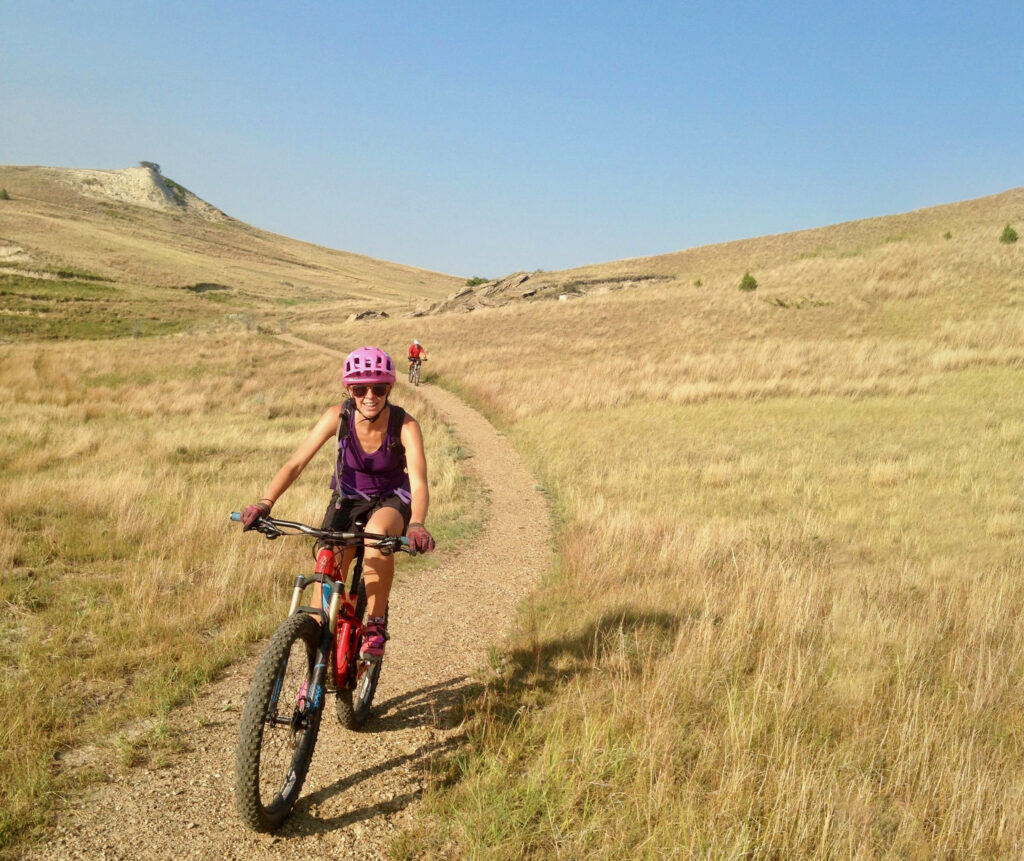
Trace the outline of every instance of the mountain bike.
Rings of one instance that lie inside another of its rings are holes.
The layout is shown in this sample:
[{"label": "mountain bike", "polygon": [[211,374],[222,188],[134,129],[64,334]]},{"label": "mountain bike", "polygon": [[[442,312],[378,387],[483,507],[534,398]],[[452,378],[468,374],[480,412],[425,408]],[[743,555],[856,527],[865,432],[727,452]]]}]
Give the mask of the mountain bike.
[{"label": "mountain bike", "polygon": [[410,360],[409,377],[409,382],[416,386],[419,386],[421,371],[421,362],[427,360],[423,357]]},{"label": "mountain bike", "polygon": [[[300,793],[313,754],[326,697],[334,693],[338,720],[348,729],[359,729],[367,718],[378,683],[382,660],[359,657],[367,601],[362,576],[365,541],[386,555],[401,551],[416,555],[405,537],[361,532],[335,532],[266,516],[257,519],[251,528],[270,539],[302,534],[318,538],[315,573],[311,577],[297,576],[288,615],[268,641],[250,685],[240,722],[235,771],[236,804],[244,824],[256,831],[273,831],[289,815]],[[337,568],[344,547],[355,547],[355,556],[345,581],[338,579]],[[315,583],[321,584],[321,607],[301,606],[304,589]],[[234,511],[230,519],[238,521],[242,516]]]}]

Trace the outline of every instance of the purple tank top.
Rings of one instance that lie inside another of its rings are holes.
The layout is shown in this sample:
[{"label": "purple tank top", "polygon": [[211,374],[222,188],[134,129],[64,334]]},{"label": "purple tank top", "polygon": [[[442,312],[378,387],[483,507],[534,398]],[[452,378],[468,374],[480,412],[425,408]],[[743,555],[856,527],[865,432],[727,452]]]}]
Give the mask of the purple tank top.
[{"label": "purple tank top", "polygon": [[402,408],[390,405],[391,411],[381,445],[375,452],[367,454],[362,450],[354,428],[359,415],[354,409],[351,415],[348,432],[339,443],[337,466],[331,481],[332,490],[338,491],[340,478],[340,496],[349,499],[367,499],[397,495],[408,504],[411,498],[404,448],[400,440],[401,429],[406,414]]}]

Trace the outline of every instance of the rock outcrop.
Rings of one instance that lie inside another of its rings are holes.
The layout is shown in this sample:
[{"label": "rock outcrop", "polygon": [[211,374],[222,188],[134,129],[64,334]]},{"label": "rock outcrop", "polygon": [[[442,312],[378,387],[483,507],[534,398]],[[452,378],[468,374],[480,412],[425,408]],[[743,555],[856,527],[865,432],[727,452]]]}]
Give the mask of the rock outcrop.
[{"label": "rock outcrop", "polygon": [[596,292],[605,292],[652,281],[671,280],[665,276],[645,275],[622,279],[609,278],[557,281],[543,273],[532,273],[518,272],[501,279],[474,286],[468,285],[451,294],[443,300],[413,312],[410,316],[425,316],[448,312],[463,313],[482,308],[503,306],[513,302],[549,299],[570,299]]}]

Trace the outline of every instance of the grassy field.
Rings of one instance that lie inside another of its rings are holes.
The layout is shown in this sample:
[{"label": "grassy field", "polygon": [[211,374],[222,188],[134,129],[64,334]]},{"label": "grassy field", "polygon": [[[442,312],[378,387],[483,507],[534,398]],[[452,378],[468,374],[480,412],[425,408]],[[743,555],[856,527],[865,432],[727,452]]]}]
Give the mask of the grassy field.
[{"label": "grassy field", "polygon": [[[309,564],[306,542],[268,542],[241,535],[227,513],[252,500],[340,389],[340,369],[316,355],[304,355],[271,337],[241,334],[218,337],[192,336],[0,346],[0,462],[4,463],[0,515],[0,654],[0,847],[14,847],[27,830],[44,820],[52,802],[74,782],[94,777],[87,768],[55,768],[85,743],[120,746],[124,765],[156,761],[180,741],[169,735],[163,716],[270,631],[282,613],[297,565]],[[440,539],[454,543],[476,529],[469,511],[476,492],[460,468],[461,448],[413,393],[401,398],[423,422],[431,468],[432,522]],[[309,522],[322,519],[331,467],[326,449],[282,502],[284,515]]]},{"label": "grassy field", "polygon": [[[1024,637],[1018,621],[1024,602],[1024,390],[1024,283],[1019,249],[998,244],[1002,212],[983,225],[948,214],[941,233],[929,213],[925,227],[907,221],[901,237],[850,253],[807,254],[802,236],[758,273],[759,290],[741,294],[742,256],[698,287],[689,279],[575,300],[416,321],[429,352],[428,377],[461,390],[509,433],[551,492],[560,526],[559,565],[523,610],[514,642],[467,711],[467,744],[438,770],[439,784],[418,830],[393,847],[398,856],[458,852],[469,857],[567,857],[1019,856],[1024,850],[1024,686]],[[398,337],[397,326],[384,322],[371,328],[382,341]],[[829,247],[843,248],[845,226],[832,235]]]},{"label": "grassy field", "polygon": [[[258,490],[337,389],[337,369],[273,340],[284,312],[289,330],[335,347],[375,342],[397,354],[415,336],[430,350],[425,379],[461,391],[512,438],[550,494],[559,530],[557,565],[524,606],[509,648],[496,653],[480,695],[467,703],[464,745],[442,763],[417,828],[391,847],[396,856],[495,857],[1017,857],[1024,854],[1024,689],[1022,469],[1024,438],[1024,250],[998,241],[1004,224],[1024,220],[1024,193],[1019,190],[950,207],[535,277],[599,287],[583,298],[428,318],[345,323],[346,304],[325,285],[316,305],[305,305],[296,286],[260,293],[277,264],[260,261],[253,286],[195,293],[181,285],[219,281],[177,255],[217,238],[217,230],[174,234],[174,219],[139,215],[148,262],[137,270],[128,246],[117,245],[118,272],[106,270],[104,252],[2,268],[0,303],[12,343],[0,345],[0,416],[3,697],[0,701],[0,832],[8,845],[43,819],[52,799],[89,770],[54,767],[87,741],[120,745],[125,764],[156,761],[177,743],[160,717],[270,628],[300,548],[241,539],[224,517]],[[434,492],[433,520],[449,540],[472,532],[471,500],[456,441],[432,419],[427,423]],[[288,493],[288,514],[315,520],[323,505],[323,484],[310,478]],[[446,289],[443,277],[422,290],[415,274],[394,288],[393,308]],[[747,294],[736,289],[748,270],[760,286]],[[124,728],[144,718],[142,734]]]}]

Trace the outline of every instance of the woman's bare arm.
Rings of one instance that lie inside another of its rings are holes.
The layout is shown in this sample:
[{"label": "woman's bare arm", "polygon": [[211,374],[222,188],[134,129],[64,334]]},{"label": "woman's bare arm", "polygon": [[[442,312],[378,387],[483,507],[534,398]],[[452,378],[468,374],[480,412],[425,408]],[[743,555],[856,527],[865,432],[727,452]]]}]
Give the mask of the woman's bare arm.
[{"label": "woman's bare arm", "polygon": [[427,466],[421,429],[417,421],[406,415],[400,435],[406,454],[406,462],[410,485],[411,501],[411,523],[425,524],[429,503],[429,493],[427,481]]}]

